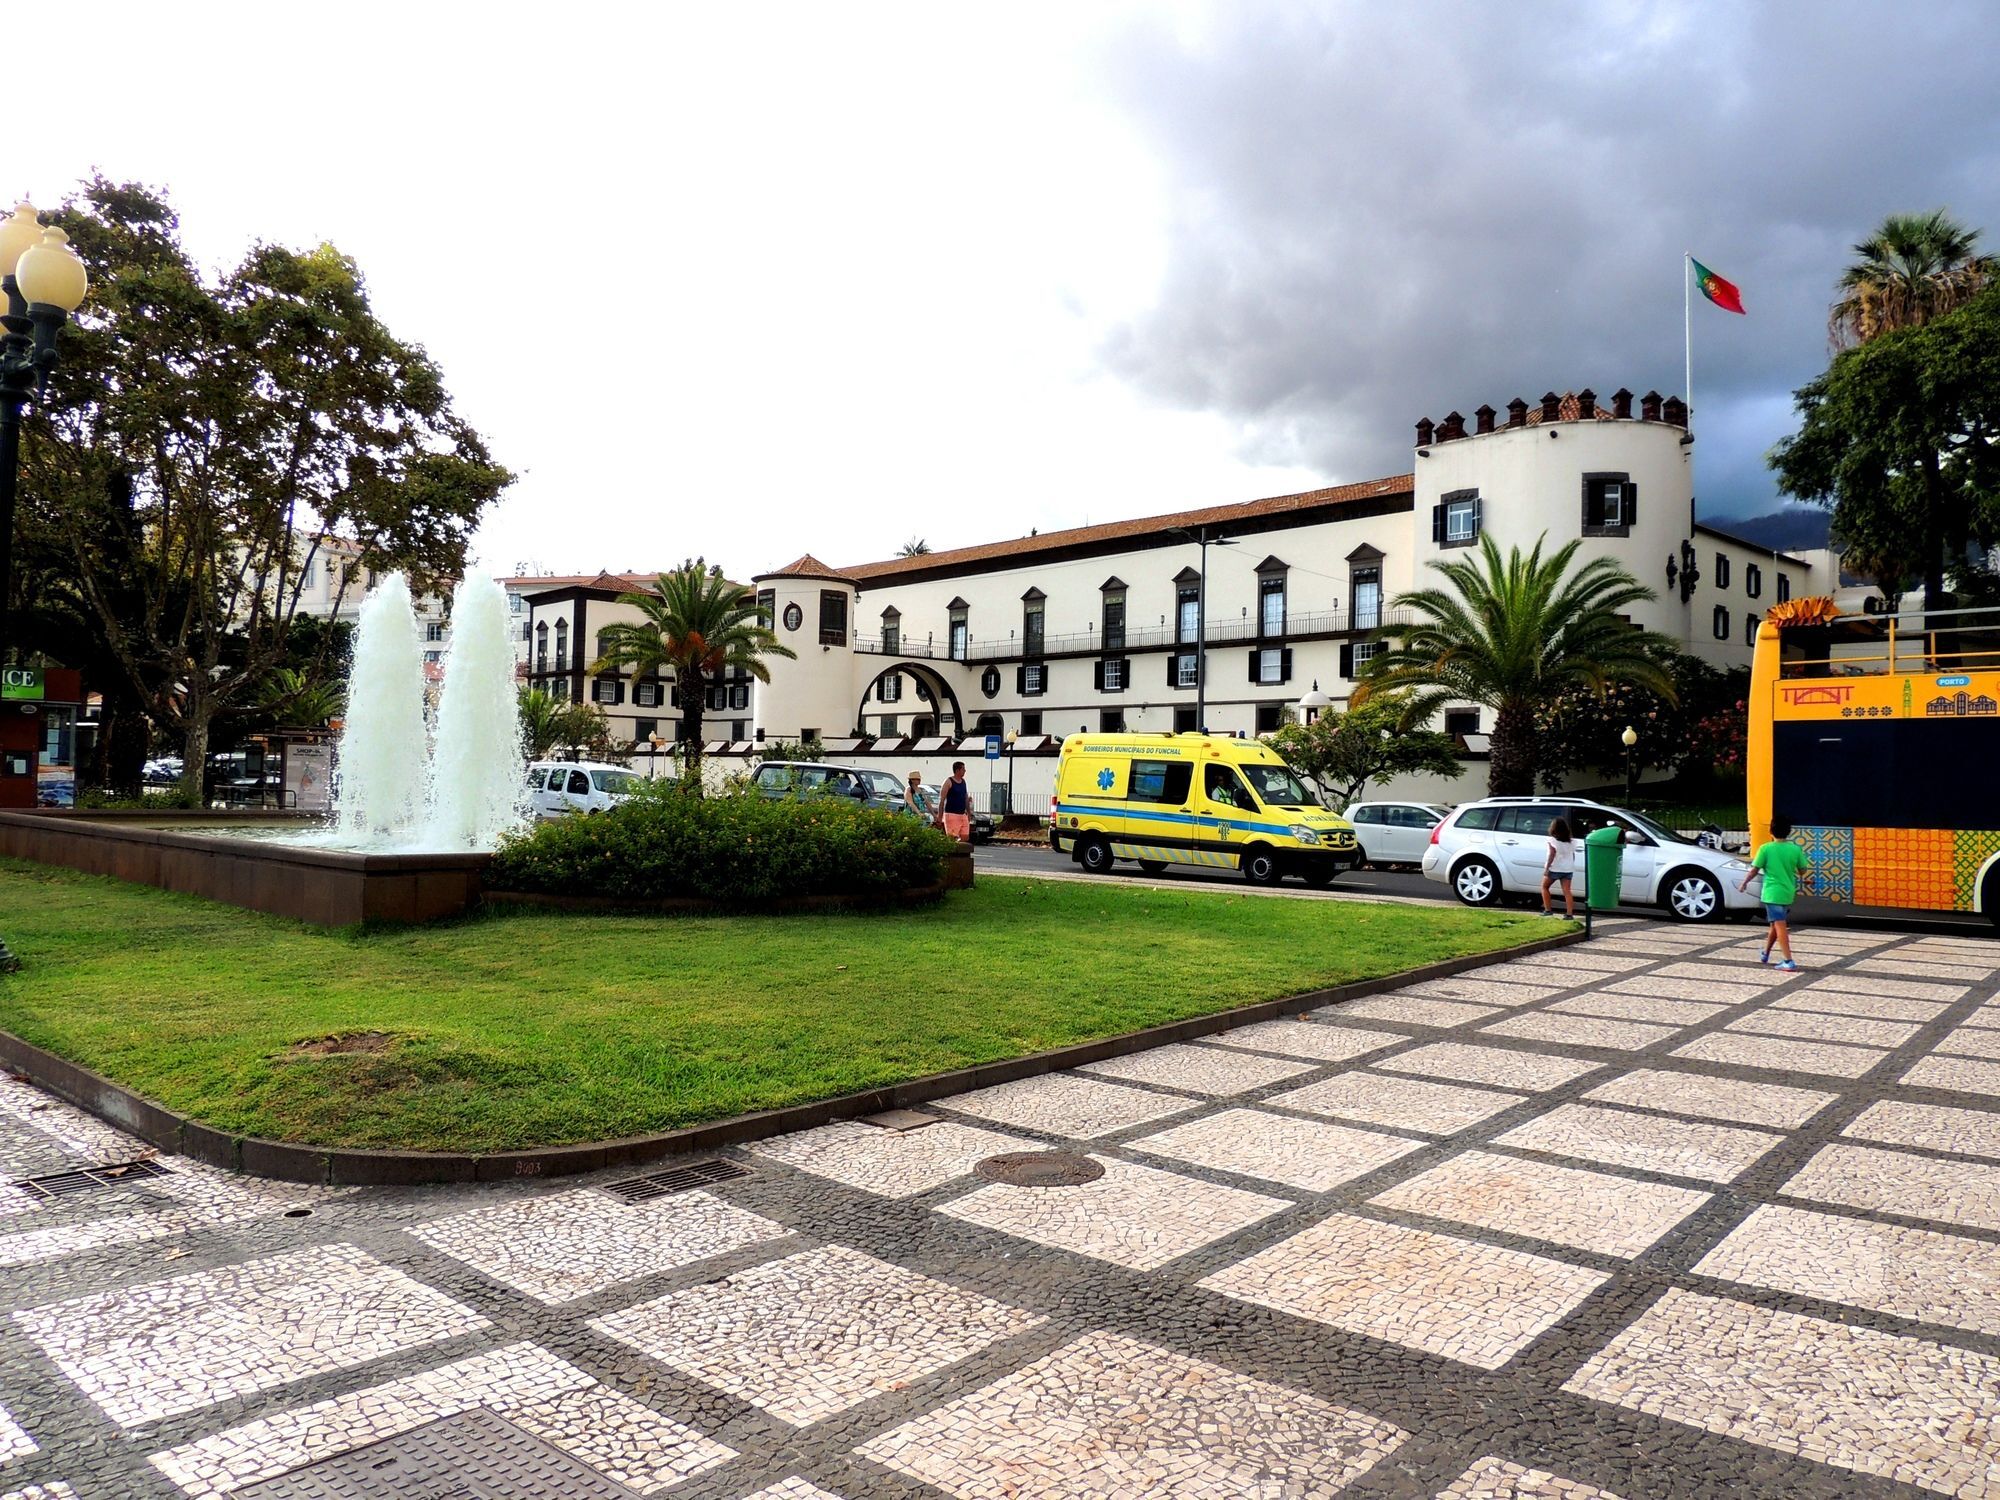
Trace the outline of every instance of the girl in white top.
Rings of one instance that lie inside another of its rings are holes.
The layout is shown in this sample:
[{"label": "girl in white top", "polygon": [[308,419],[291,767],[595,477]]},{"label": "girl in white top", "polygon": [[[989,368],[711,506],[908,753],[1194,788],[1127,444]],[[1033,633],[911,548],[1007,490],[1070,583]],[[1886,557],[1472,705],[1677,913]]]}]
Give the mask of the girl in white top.
[{"label": "girl in white top", "polygon": [[1552,822],[1548,832],[1548,843],[1541,893],[1544,916],[1555,916],[1552,906],[1552,887],[1560,884],[1565,900],[1567,918],[1575,918],[1573,882],[1576,865],[1576,845],[1566,820],[1559,817]]}]

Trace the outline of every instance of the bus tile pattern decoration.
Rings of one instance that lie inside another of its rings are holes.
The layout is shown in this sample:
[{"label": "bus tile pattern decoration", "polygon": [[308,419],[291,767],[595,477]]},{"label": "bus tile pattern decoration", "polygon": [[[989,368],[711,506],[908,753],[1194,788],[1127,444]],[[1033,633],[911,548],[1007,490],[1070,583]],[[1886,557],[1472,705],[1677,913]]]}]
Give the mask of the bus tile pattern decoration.
[{"label": "bus tile pattern decoration", "polygon": [[1962,830],[1952,834],[1952,866],[1954,882],[1955,908],[1962,910],[1976,909],[1981,875],[1988,862],[2000,853],[2000,831],[1976,831]]},{"label": "bus tile pattern decoration", "polygon": [[1953,831],[1946,829],[1902,829],[1858,828],[1853,831],[1852,900],[1861,905],[1947,910],[1954,906],[1953,857]]},{"label": "bus tile pattern decoration", "polygon": [[1850,828],[1817,826],[1797,828],[1794,840],[1806,850],[1810,863],[1802,884],[1802,893],[1835,902],[1853,902],[1854,895],[1855,831]]}]

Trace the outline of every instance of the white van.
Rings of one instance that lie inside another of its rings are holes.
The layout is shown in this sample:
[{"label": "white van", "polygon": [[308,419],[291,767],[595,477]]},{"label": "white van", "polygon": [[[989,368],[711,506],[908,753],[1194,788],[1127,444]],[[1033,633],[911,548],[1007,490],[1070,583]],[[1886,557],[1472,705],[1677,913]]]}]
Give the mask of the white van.
[{"label": "white van", "polygon": [[531,809],[537,818],[550,818],[573,812],[591,814],[606,811],[623,801],[644,784],[644,779],[620,767],[602,763],[562,761],[531,763],[527,778]]}]

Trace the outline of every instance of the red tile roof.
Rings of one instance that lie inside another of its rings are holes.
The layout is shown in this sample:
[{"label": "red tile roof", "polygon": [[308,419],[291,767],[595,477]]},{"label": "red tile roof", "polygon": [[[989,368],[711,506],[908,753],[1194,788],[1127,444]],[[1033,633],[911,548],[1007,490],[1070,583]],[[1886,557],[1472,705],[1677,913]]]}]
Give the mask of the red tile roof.
[{"label": "red tile roof", "polygon": [[614,573],[603,571],[590,575],[526,575],[502,578],[497,581],[503,586],[531,587],[538,590],[578,586],[629,591],[637,589],[653,589],[657,583],[658,573]]},{"label": "red tile roof", "polygon": [[1028,558],[1040,553],[1107,540],[1134,539],[1196,526],[1226,526],[1230,523],[1353,502],[1414,493],[1414,475],[1398,475],[1371,481],[1237,503],[1039,534],[1033,536],[865,564],[827,575],[864,583],[891,581],[903,574],[957,564]]},{"label": "red tile roof", "polygon": [[770,578],[818,578],[843,582],[854,582],[852,578],[830,567],[808,553],[785,567],[755,576],[759,580]]}]

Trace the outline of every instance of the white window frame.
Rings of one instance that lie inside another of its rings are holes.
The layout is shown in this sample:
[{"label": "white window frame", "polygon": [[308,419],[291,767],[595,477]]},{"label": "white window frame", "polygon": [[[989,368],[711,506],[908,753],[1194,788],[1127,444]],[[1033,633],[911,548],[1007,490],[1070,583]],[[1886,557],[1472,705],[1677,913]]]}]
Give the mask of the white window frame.
[{"label": "white window frame", "polygon": [[1259,649],[1257,682],[1261,685],[1270,685],[1283,681],[1283,647],[1266,647]]},{"label": "white window frame", "polygon": [[1444,529],[1443,540],[1448,543],[1466,543],[1476,539],[1477,521],[1477,500],[1473,498],[1464,498],[1446,502],[1444,510]]},{"label": "white window frame", "polygon": [[1387,642],[1377,641],[1354,642],[1352,658],[1357,678],[1363,666],[1386,649]]},{"label": "white window frame", "polygon": [[1126,686],[1127,662],[1122,657],[1105,660],[1103,667],[1103,676],[1104,692],[1123,692]]},{"label": "white window frame", "polygon": [[1199,656],[1195,651],[1179,654],[1177,658],[1176,687],[1180,689],[1193,689],[1198,685],[1199,669]]},{"label": "white window frame", "polygon": [[1040,695],[1046,691],[1046,666],[1041,663],[1029,663],[1024,665],[1023,678],[1023,693],[1029,695]]}]

